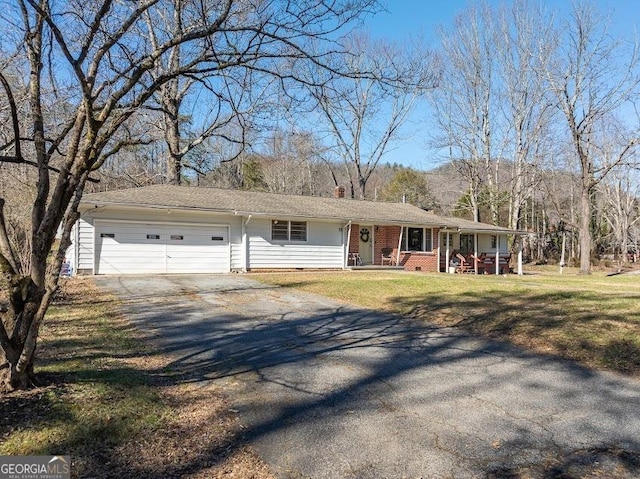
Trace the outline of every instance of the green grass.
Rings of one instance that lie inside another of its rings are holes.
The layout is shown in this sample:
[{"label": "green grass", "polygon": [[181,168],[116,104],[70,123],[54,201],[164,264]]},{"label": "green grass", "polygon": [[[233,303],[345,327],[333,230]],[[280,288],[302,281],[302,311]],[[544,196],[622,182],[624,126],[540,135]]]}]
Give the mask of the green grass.
[{"label": "green grass", "polygon": [[607,277],[603,272],[583,277],[570,270],[564,275],[545,271],[539,274],[496,276],[454,275],[393,272],[325,272],[285,273],[254,275],[260,281],[285,287],[292,287],[324,295],[357,305],[391,311],[446,326],[459,327],[476,334],[510,342],[540,352],[548,353],[575,360],[589,367],[611,370],[640,377],[640,275],[622,275]]},{"label": "green grass", "polygon": [[113,299],[95,289],[89,280],[74,280],[62,301],[52,306],[43,326],[36,364],[36,372],[47,385],[32,391],[13,393],[0,397],[0,403],[3,414],[0,418],[0,455],[38,455],[61,454],[72,455],[74,476],[81,476],[92,470],[98,470],[106,464],[117,462],[116,449],[133,438],[140,437],[157,430],[165,425],[172,410],[160,398],[151,382],[149,374],[134,364],[130,359],[144,355],[146,349],[128,325],[116,313]]}]

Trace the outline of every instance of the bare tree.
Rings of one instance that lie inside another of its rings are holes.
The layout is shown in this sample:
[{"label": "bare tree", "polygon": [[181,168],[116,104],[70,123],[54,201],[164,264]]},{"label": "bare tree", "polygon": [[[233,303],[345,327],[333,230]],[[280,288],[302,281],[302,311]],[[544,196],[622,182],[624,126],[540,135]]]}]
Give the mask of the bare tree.
[{"label": "bare tree", "polygon": [[[0,269],[6,278],[9,301],[0,326],[0,345],[4,354],[0,371],[2,384],[7,388],[25,388],[34,381],[33,367],[39,330],[58,284],[59,271],[70,242],[71,230],[78,217],[78,208],[89,174],[136,139],[119,136],[121,128],[171,80],[183,77],[198,77],[213,71],[248,69],[277,76],[284,82],[297,78],[279,67],[283,58],[291,64],[307,62],[323,66],[326,53],[340,49],[331,39],[339,37],[338,32],[364,12],[377,6],[374,0],[311,1],[300,4],[294,1],[268,2],[185,0],[179,13],[174,0],[146,0],[134,2],[117,0],[83,1],[17,0],[1,18],[3,32],[21,32],[15,48],[16,59],[28,73],[28,113],[22,117],[32,149],[32,159],[25,156],[20,132],[16,126],[12,153],[5,151],[3,159],[33,164],[37,170],[35,197],[31,205],[31,251],[28,265],[20,261],[9,237],[3,207],[7,198],[0,198]],[[181,18],[182,28],[177,31],[169,29],[153,43],[140,36],[149,19],[160,21],[174,11]],[[165,61],[179,44],[181,48],[180,62]],[[58,100],[58,108],[46,110],[47,101]],[[12,110],[13,125],[19,125],[18,110]],[[4,84],[5,93],[11,97],[12,85]],[[169,65],[168,70],[158,73],[158,64]],[[58,229],[62,237],[55,241]]]},{"label": "bare tree", "polygon": [[621,263],[628,262],[628,253],[635,245],[634,231],[640,224],[640,212],[638,208],[640,200],[640,178],[636,171],[624,167],[612,170],[608,177],[599,184],[598,191],[603,206],[602,213],[603,220],[607,222],[610,232],[613,253],[618,257]]},{"label": "bare tree", "polygon": [[348,58],[348,68],[353,72],[364,72],[368,74],[348,77],[329,77],[314,69],[309,75],[308,88],[318,114],[317,123],[326,136],[326,141],[343,163],[345,173],[350,183],[351,197],[363,199],[367,196],[366,185],[381,160],[395,141],[399,139],[401,128],[419,99],[436,85],[439,65],[436,57],[425,48],[409,47],[402,48],[388,43],[372,41],[363,34],[352,36],[347,47],[352,54]]},{"label": "bare tree", "polygon": [[593,198],[598,185],[612,169],[628,161],[638,145],[637,134],[621,138],[615,153],[603,155],[603,141],[608,135],[601,134],[617,111],[637,97],[638,81],[638,52],[634,45],[628,48],[623,43],[612,38],[607,29],[607,22],[596,11],[592,5],[575,3],[569,21],[562,25],[554,36],[558,43],[552,55],[543,54],[544,70],[549,86],[566,121],[566,128],[571,140],[580,178],[580,202],[578,231],[580,244],[580,272],[587,275],[591,270]]},{"label": "bare tree", "polygon": [[496,74],[495,41],[493,13],[487,5],[480,4],[471,6],[455,18],[453,29],[440,31],[440,36],[443,59],[443,76],[440,86],[432,97],[433,120],[437,125],[436,146],[449,152],[450,159],[459,167],[459,172],[468,182],[468,197],[473,213],[473,221],[480,221],[480,192],[485,187],[489,194],[492,219],[495,224],[498,220],[497,202],[493,200],[497,193],[497,171],[494,160],[500,157],[497,143],[499,139],[495,81]]},{"label": "bare tree", "polygon": [[521,215],[527,199],[532,196],[533,190],[540,180],[537,170],[543,165],[546,156],[551,155],[554,150],[550,135],[553,110],[544,79],[540,73],[543,59],[551,49],[548,39],[552,37],[552,24],[550,15],[525,0],[521,0],[498,10],[496,34],[494,49],[501,81],[500,102],[503,106],[500,110],[509,128],[505,132],[505,156],[511,160],[508,227],[518,229],[521,225]]},{"label": "bare tree", "polygon": [[322,163],[321,156],[324,147],[320,144],[312,133],[304,131],[289,131],[277,130],[269,137],[265,138],[261,164],[268,191],[302,195],[316,195],[332,190],[326,187],[326,169]]},{"label": "bare tree", "polygon": [[[260,80],[264,81],[264,75],[249,68],[231,68],[215,59],[197,75],[174,76],[162,84],[155,93],[146,108],[161,113],[160,121],[151,123],[162,135],[166,149],[166,181],[170,184],[181,184],[182,171],[185,167],[201,175],[205,173],[202,162],[185,161],[191,152],[205,142],[214,137],[222,138],[227,143],[236,145],[233,155],[225,160],[230,161],[239,155],[244,145],[244,123],[251,109],[255,107],[264,88],[259,88]],[[183,35],[189,26],[185,21],[191,7],[189,0],[173,0],[171,10],[158,12],[145,11],[146,22],[140,32],[141,38],[147,38],[153,48],[157,48],[164,39]],[[193,50],[185,44],[177,44],[155,62],[154,76],[160,77],[176,70],[184,62],[183,58],[193,56]],[[211,38],[209,48],[215,56],[240,64],[246,64],[246,60],[229,54],[230,45],[217,43]]]}]

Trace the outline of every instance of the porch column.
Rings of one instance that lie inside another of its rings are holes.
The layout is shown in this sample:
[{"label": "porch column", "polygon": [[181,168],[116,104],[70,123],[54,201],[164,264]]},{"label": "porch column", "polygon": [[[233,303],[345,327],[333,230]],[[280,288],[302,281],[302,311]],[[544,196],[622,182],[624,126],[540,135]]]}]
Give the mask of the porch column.
[{"label": "porch column", "polygon": [[477,276],[478,272],[478,263],[477,259],[478,255],[478,233],[474,234],[474,267],[475,273]]},{"label": "porch column", "polygon": [[517,268],[517,274],[519,275],[523,275],[523,238],[520,234],[518,237],[518,247]]},{"label": "porch column", "polygon": [[400,260],[400,254],[403,236],[403,228],[404,227],[400,226],[400,232],[398,244],[398,248],[396,260],[396,267],[399,266]]},{"label": "porch column", "polygon": [[376,240],[375,236],[376,226],[375,224],[372,224],[371,235],[371,256],[372,258],[371,263],[372,265],[376,265],[376,251],[375,244]]},{"label": "porch column", "polygon": [[500,268],[500,239],[500,235],[496,233],[496,247],[495,268],[495,274],[499,276]]},{"label": "porch column", "polygon": [[447,230],[446,235],[446,248],[445,269],[445,273],[449,273],[450,252],[450,234]]},{"label": "porch column", "polygon": [[[349,253],[350,247],[351,231],[352,223],[350,220],[347,225],[346,231],[346,235],[345,248],[343,260],[343,269],[347,269],[348,265]],[[343,229],[343,233],[344,235],[344,231]]]}]

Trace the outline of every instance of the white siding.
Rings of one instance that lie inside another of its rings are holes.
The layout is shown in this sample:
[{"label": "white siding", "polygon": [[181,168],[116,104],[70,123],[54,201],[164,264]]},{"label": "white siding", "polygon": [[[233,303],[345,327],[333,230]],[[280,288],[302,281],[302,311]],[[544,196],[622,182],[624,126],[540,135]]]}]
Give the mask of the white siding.
[{"label": "white siding", "polygon": [[243,270],[244,266],[243,261],[242,229],[243,217],[232,217],[226,222],[230,224],[230,236],[231,258],[231,262],[230,266],[232,270]]},{"label": "white siding", "polygon": [[[159,250],[166,246],[164,240],[147,239],[146,234],[154,234],[152,225],[179,225],[183,223],[189,226],[208,225],[228,225],[228,247],[226,255],[226,270],[240,270],[244,268],[242,241],[242,221],[247,219],[238,216],[201,212],[140,208],[133,210],[88,210],[79,223],[79,257],[78,269],[86,273],[106,273],[107,264],[94,271],[94,265],[99,266],[100,255],[113,258],[113,248],[118,248],[113,242],[114,238],[100,238],[100,233],[108,232],[102,227],[110,220],[126,227],[120,232],[118,240],[123,240],[134,246],[123,251],[123,259],[132,269],[141,272],[163,272],[167,270],[162,261],[150,260],[146,253],[157,253],[158,258],[165,254]],[[308,221],[307,226],[307,242],[285,242],[271,241],[271,219],[253,217],[249,220],[246,229],[249,246],[247,268],[343,268],[343,224],[334,222]],[[193,244],[191,253],[186,253],[186,246],[180,254],[203,254]],[[141,225],[148,225],[150,229],[139,230]],[[94,234],[94,223],[99,226]],[[94,246],[100,248],[94,255]]]},{"label": "white siding", "polygon": [[74,272],[85,273],[92,273],[94,266],[94,229],[92,224],[81,218],[77,223],[79,244],[75,250],[78,254],[77,262],[74,268]]},{"label": "white siding", "polygon": [[247,232],[249,239],[249,256],[248,267],[256,269],[263,268],[339,268],[343,266],[342,225],[338,223],[307,222],[307,242],[271,241],[271,219],[252,219],[247,226]]},{"label": "white siding", "polygon": [[[492,244],[491,239],[492,235],[483,233],[478,235],[478,253],[495,253],[495,248],[492,248]],[[500,244],[499,250],[501,254],[508,254],[508,244],[506,235],[499,235],[499,240]]]}]

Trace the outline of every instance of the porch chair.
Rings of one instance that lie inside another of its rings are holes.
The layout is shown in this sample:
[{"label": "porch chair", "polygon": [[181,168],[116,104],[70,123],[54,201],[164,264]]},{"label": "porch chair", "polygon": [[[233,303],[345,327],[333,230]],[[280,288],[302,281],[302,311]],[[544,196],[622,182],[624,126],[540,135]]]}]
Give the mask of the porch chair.
[{"label": "porch chair", "polygon": [[475,273],[475,271],[473,263],[469,262],[462,254],[458,253],[457,252],[456,256],[460,262],[460,263],[457,270],[458,273]]},{"label": "porch chair", "polygon": [[483,252],[476,256],[473,254],[470,255],[471,260],[473,260],[474,265],[477,270],[478,270],[478,274],[482,274],[486,273],[486,262],[490,262],[486,257],[486,253]]},{"label": "porch chair", "polygon": [[381,249],[381,265],[385,265],[385,263],[389,265],[393,265],[393,254],[392,256],[393,249],[389,247],[385,247]]},{"label": "porch chair", "polygon": [[498,271],[502,274],[508,274],[510,271],[510,266],[511,254],[509,254],[504,256],[500,256],[499,261]]}]

